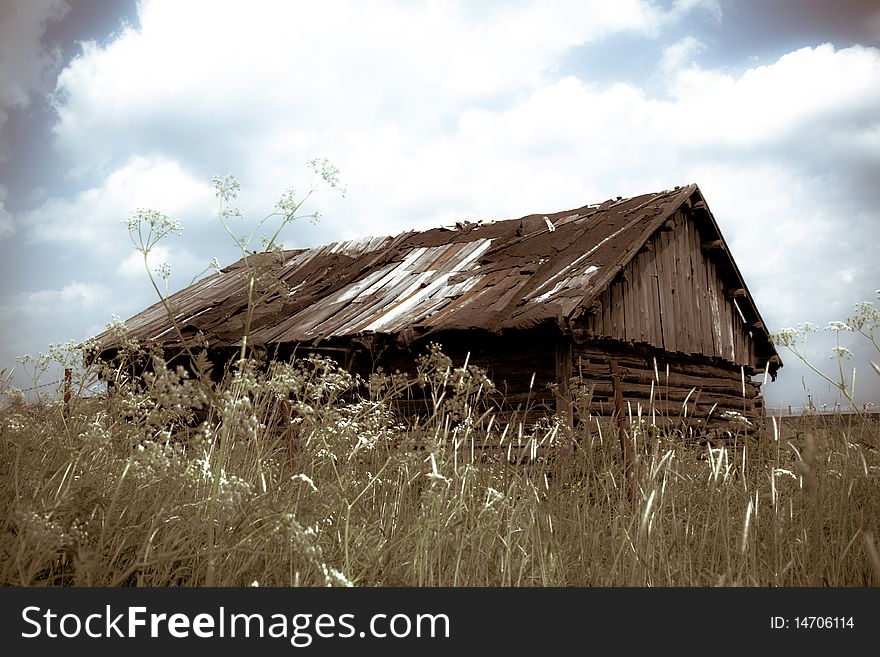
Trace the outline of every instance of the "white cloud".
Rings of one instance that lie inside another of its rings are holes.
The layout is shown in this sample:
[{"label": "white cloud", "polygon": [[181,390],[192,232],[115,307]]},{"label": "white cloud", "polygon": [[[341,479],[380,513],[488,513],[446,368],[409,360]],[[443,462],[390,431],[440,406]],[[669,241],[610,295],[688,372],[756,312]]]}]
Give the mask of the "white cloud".
[{"label": "white cloud", "polygon": [[60,145],[74,155],[79,167],[101,166],[120,153],[133,148],[142,152],[177,141],[215,152],[242,145],[254,134],[300,134],[323,140],[316,124],[342,132],[395,124],[409,129],[438,129],[456,116],[462,107],[530,91],[548,80],[561,55],[572,47],[621,31],[653,32],[667,17],[652,3],[635,0],[615,2],[522,2],[514,6],[464,3],[375,3],[175,2],[156,0],[140,4],[140,29],[130,29],[104,48],[92,43],[59,75],[55,100],[59,118],[55,131]]},{"label": "white cloud", "polygon": [[[187,249],[178,245],[172,246],[159,244],[149,251],[147,258],[147,264],[157,285],[164,295],[168,290],[172,291],[188,284],[193,276],[201,272],[207,267],[208,261],[200,258]],[[131,250],[125,258],[120,261],[115,270],[116,274],[126,281],[139,282],[147,285],[149,281],[142,252]],[[166,282],[159,269],[167,264],[170,268],[170,276]]]},{"label": "white cloud", "polygon": [[167,247],[158,245],[147,254],[147,265],[144,264],[144,257],[142,253],[134,250],[123,260],[119,264],[116,270],[116,273],[127,278],[143,278],[147,276],[146,267],[147,266],[154,272],[161,264],[169,262],[169,251]]},{"label": "white cloud", "polygon": [[771,64],[749,69],[737,78],[719,71],[692,67],[679,72],[669,89],[677,102],[669,107],[677,115],[664,117],[677,128],[675,135],[701,147],[728,146],[743,148],[797,142],[815,146],[819,142],[836,150],[849,148],[867,134],[875,148],[877,144],[877,110],[880,105],[880,50],[858,46],[837,50],[828,43],[814,48],[805,48],[786,54]]},{"label": "white cloud", "polygon": [[[108,304],[114,304],[113,297],[116,292],[104,283],[70,280],[59,287],[22,292],[0,299],[0,333],[4,338],[0,343],[0,370],[4,367],[12,368],[17,358],[26,354],[34,355],[47,352],[50,344],[58,344],[81,340],[89,336],[84,329],[93,317],[103,318],[106,323],[111,311],[106,308]],[[29,368],[18,365],[12,383],[17,386],[26,387],[33,385]],[[51,369],[40,383],[47,383],[56,378],[57,372]]]},{"label": "white cloud", "polygon": [[73,198],[51,198],[21,217],[21,223],[28,226],[31,238],[37,241],[85,245],[99,253],[118,251],[129,243],[125,227],[120,222],[129,217],[136,208],[152,208],[190,224],[202,223],[214,213],[213,190],[207,182],[197,180],[175,162],[159,158],[132,157],[129,161],[108,175],[101,186],[82,191]]},{"label": "white cloud", "polygon": [[[702,3],[685,3],[665,13],[649,2],[521,2],[514,7],[465,3],[317,3],[172,3],[159,0],[140,4],[140,29],[129,29],[104,47],[89,43],[58,77],[55,103],[59,118],[54,129],[58,144],[73,157],[74,174],[101,171],[117,159],[136,153],[174,158],[189,170],[199,169],[205,179],[217,171],[237,171],[251,197],[270,203],[280,190],[302,178],[301,162],[313,155],[327,156],[340,166],[355,196],[346,203],[346,233],[399,229],[409,222],[433,219],[474,202],[474,195],[451,194],[445,184],[458,182],[463,176],[444,177],[460,169],[456,126],[471,108],[511,105],[553,82],[560,58],[572,47],[626,30],[649,35]],[[424,153],[442,154],[452,168],[444,174]]]},{"label": "white cloud", "polygon": [[29,314],[54,314],[60,311],[69,311],[77,309],[87,309],[95,307],[103,303],[108,299],[110,290],[106,285],[95,283],[87,283],[72,281],[60,289],[51,289],[26,293],[21,304],[21,310]]}]

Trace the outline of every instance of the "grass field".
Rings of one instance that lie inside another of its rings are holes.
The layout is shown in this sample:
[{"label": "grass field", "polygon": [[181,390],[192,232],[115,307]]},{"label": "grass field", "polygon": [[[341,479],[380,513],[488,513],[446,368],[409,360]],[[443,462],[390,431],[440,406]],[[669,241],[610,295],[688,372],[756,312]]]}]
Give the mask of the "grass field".
[{"label": "grass field", "polygon": [[[572,430],[551,419],[529,426],[492,414],[483,397],[485,382],[477,370],[422,364],[419,381],[358,381],[328,361],[313,360],[270,368],[244,367],[212,390],[163,366],[137,386],[121,381],[111,393],[73,399],[68,410],[58,398],[30,404],[11,394],[0,409],[0,505],[0,581],[3,585],[274,586],[866,586],[880,582],[880,566],[874,542],[880,531],[880,431],[876,418],[845,415],[777,418],[753,436],[735,435],[716,446],[633,421],[634,468],[631,501],[614,424],[589,417]],[[391,410],[402,386],[427,387],[426,415],[404,424]],[[289,422],[279,399],[291,399]]]}]

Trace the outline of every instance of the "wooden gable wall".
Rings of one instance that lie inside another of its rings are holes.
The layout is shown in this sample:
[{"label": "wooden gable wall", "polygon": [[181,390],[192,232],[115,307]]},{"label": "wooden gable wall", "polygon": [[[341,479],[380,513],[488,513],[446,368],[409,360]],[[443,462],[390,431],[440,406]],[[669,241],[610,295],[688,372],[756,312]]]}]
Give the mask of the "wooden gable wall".
[{"label": "wooden gable wall", "polygon": [[706,240],[693,220],[680,210],[649,240],[647,245],[625,266],[620,276],[599,296],[587,323],[587,332],[594,337],[648,345],[665,351],[716,357],[750,370],[757,367],[754,341],[736,305],[725,286],[715,259],[700,246]]}]

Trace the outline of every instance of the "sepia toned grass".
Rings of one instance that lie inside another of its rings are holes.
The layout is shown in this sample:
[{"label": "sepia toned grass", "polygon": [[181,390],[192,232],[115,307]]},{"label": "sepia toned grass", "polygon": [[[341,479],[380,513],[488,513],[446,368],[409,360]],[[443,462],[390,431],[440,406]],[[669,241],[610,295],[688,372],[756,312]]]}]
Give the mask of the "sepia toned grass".
[{"label": "sepia toned grass", "polygon": [[[10,586],[336,586],[868,586],[880,579],[875,539],[880,529],[878,421],[868,415],[807,416],[769,420],[767,427],[748,436],[735,433],[715,442],[647,422],[653,412],[629,419],[634,488],[630,502],[615,421],[586,416],[572,430],[553,417],[525,423],[521,416],[498,413],[488,397],[493,384],[477,367],[453,365],[438,348],[419,360],[417,377],[377,376],[363,382],[328,360],[315,357],[270,366],[244,361],[208,393],[184,372],[158,361],[143,381],[129,381],[119,370],[103,375],[116,381],[110,392],[74,398],[67,409],[60,398],[28,403],[11,393],[0,410],[0,583]],[[403,420],[395,411],[395,399],[417,389],[427,399],[423,416]]]}]

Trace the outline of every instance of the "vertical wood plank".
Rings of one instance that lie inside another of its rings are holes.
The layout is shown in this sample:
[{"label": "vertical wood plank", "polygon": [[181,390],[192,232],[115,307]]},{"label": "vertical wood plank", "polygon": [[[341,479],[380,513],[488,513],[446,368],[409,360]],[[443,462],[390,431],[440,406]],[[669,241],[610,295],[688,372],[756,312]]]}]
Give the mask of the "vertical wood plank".
[{"label": "vertical wood plank", "polygon": [[646,277],[645,284],[647,294],[646,303],[648,311],[648,342],[653,346],[662,348],[661,323],[661,319],[657,293],[656,276],[656,234],[651,239],[652,247],[651,252],[646,255],[644,276]]},{"label": "vertical wood plank", "polygon": [[676,249],[675,239],[680,227],[677,215],[673,221],[674,229],[669,236],[668,263],[667,272],[667,282],[670,292],[670,297],[672,304],[672,332],[674,344],[673,347],[675,351],[684,351],[685,343],[682,332],[681,322],[680,291],[678,288],[676,274],[678,267],[678,260]]},{"label": "vertical wood plank", "polygon": [[689,339],[691,353],[702,353],[699,335],[699,309],[696,296],[694,282],[693,255],[692,243],[693,229],[692,222],[686,215],[681,214],[685,229],[682,235],[683,264],[687,281],[686,286],[687,292],[685,296],[687,302]]},{"label": "vertical wood plank", "polygon": [[602,311],[602,337],[612,337],[612,326],[611,311],[612,305],[610,288],[606,288],[601,295]]},{"label": "vertical wood plank", "polygon": [[615,339],[625,340],[623,328],[623,307],[622,298],[619,281],[612,284],[611,289],[611,322],[612,326],[611,337]]},{"label": "vertical wood plank", "polygon": [[702,309],[700,326],[703,354],[712,355],[714,351],[714,344],[712,332],[712,317],[708,293],[708,280],[706,258],[700,247],[702,239],[699,228],[695,225],[694,237],[695,279],[695,284]]},{"label": "vertical wood plank", "polygon": [[712,348],[708,353],[714,356],[721,356],[721,351],[719,341],[715,329],[715,319],[717,314],[715,310],[715,305],[714,288],[711,277],[710,264],[708,258],[704,258],[703,263],[703,269],[705,277],[704,284],[706,290],[707,310]]},{"label": "vertical wood plank", "polygon": [[715,276],[715,269],[713,263],[707,259],[707,281],[712,322],[714,349],[714,355],[720,357],[724,355],[724,350],[722,334],[721,313],[718,297],[718,291]]},{"label": "vertical wood plank", "polygon": [[642,315],[640,304],[641,295],[640,288],[640,270],[638,256],[630,261],[629,268],[630,289],[632,316],[632,340],[639,343],[642,339],[641,316]]},{"label": "vertical wood plank", "polygon": [[719,307],[721,315],[721,322],[723,346],[723,358],[733,361],[732,326],[732,321],[731,312],[733,309],[729,301],[726,297],[726,292],[717,267],[715,267],[716,285],[719,301]]},{"label": "vertical wood plank", "polygon": [[688,234],[689,222],[684,214],[680,213],[681,228],[677,241],[680,255],[679,284],[682,290],[682,294],[680,299],[682,306],[687,343],[686,353],[697,353],[698,349],[695,345],[695,330],[694,326],[696,318],[693,301],[692,290],[692,272],[690,266],[690,252]]},{"label": "vertical wood plank", "polygon": [[675,293],[676,325],[678,336],[678,349],[685,353],[689,353],[690,347],[688,324],[686,290],[686,280],[682,258],[682,236],[684,228],[680,215],[675,213],[675,230],[672,234],[672,240],[674,263],[672,270],[673,284]]},{"label": "vertical wood plank", "polygon": [[692,274],[692,296],[696,309],[696,322],[695,329],[697,333],[696,343],[701,353],[706,353],[708,338],[707,324],[708,310],[706,306],[704,293],[705,287],[701,273],[703,255],[700,249],[700,242],[698,230],[694,221],[690,218],[689,223],[690,250]]},{"label": "vertical wood plank", "polygon": [[727,358],[728,351],[726,338],[727,334],[724,324],[726,320],[724,293],[723,286],[717,274],[717,269],[714,263],[710,259],[710,265],[711,277],[719,315],[718,328],[719,333],[720,357]]},{"label": "vertical wood plank", "polygon": [[592,337],[596,337],[597,333],[596,326],[602,315],[598,315],[599,319],[597,319],[597,313],[589,313],[586,317],[586,323],[585,321],[586,329],[587,333]]},{"label": "vertical wood plank", "polygon": [[627,298],[626,304],[627,338],[628,341],[637,342],[639,338],[638,331],[638,315],[636,285],[633,263],[631,260],[625,267],[626,275],[626,279],[624,291]]},{"label": "vertical wood plank", "polygon": [[658,279],[664,320],[663,324],[664,346],[667,351],[675,352],[677,343],[676,339],[674,309],[671,278],[672,260],[670,256],[670,233],[664,230],[660,235],[661,248],[658,263]]},{"label": "vertical wood plank", "polygon": [[638,271],[639,295],[639,307],[640,331],[641,341],[648,344],[652,343],[651,332],[651,327],[655,322],[651,312],[650,277],[648,271],[648,267],[651,253],[647,252],[642,254]]},{"label": "vertical wood plank", "polygon": [[690,317],[687,281],[684,260],[683,235],[685,228],[683,218],[678,212],[676,218],[677,229],[675,233],[676,255],[676,266],[674,272],[676,279],[676,297],[678,305],[679,321],[679,330],[681,335],[680,346],[680,352],[691,353]]},{"label": "vertical wood plank", "polygon": [[661,243],[661,239],[662,231],[654,234],[654,247],[652,257],[653,287],[652,285],[653,305],[654,311],[659,319],[655,327],[655,345],[665,350],[665,322],[660,283],[658,268],[658,260],[662,248]]},{"label": "vertical wood plank", "polygon": [[744,365],[745,363],[743,356],[744,352],[743,343],[744,325],[738,309],[734,306],[734,324],[733,328],[735,361],[737,364]]},{"label": "vertical wood plank", "polygon": [[733,362],[740,364],[740,353],[741,353],[739,345],[740,337],[739,327],[741,323],[737,310],[733,303],[733,300],[729,300],[729,305],[731,312],[730,334],[732,346],[731,352]]}]

